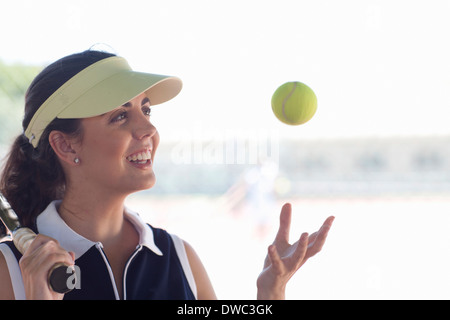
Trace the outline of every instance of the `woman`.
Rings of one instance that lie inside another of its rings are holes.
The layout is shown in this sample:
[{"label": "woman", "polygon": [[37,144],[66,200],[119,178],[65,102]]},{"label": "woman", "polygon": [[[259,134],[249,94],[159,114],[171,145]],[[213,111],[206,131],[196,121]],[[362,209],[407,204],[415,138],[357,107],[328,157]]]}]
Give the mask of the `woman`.
[{"label": "woman", "polygon": [[[151,106],[162,103],[175,97],[181,89],[181,81],[174,77],[133,72],[124,59],[108,53],[93,51],[86,51],[60,59],[43,70],[32,82],[25,96],[24,133],[17,137],[13,145],[1,177],[0,189],[19,216],[22,224],[31,228],[39,234],[22,257],[9,241],[0,245],[0,299],[216,299],[215,293],[202,263],[192,247],[178,237],[144,223],[137,214],[124,207],[125,198],[132,193],[150,188],[156,183],[152,165],[159,142],[159,134],[150,121]],[[321,250],[334,217],[328,218],[320,230],[312,235],[303,234],[296,244],[288,245],[291,206],[287,203],[281,210],[279,231],[273,244],[269,248],[264,268],[257,281],[259,299],[283,299],[287,281],[306,260]],[[80,281],[70,293],[62,294],[53,292],[47,282],[48,272],[56,263],[75,264],[80,272]]]}]

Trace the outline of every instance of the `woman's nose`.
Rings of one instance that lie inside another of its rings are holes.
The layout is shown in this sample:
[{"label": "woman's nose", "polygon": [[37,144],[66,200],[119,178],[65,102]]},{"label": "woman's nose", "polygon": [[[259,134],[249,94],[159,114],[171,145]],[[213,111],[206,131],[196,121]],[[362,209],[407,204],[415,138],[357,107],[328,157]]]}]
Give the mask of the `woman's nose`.
[{"label": "woman's nose", "polygon": [[134,138],[138,140],[141,140],[147,137],[151,138],[152,137],[157,133],[157,130],[155,126],[150,122],[148,118],[147,118],[143,116],[138,118],[138,120],[134,127],[133,134]]}]

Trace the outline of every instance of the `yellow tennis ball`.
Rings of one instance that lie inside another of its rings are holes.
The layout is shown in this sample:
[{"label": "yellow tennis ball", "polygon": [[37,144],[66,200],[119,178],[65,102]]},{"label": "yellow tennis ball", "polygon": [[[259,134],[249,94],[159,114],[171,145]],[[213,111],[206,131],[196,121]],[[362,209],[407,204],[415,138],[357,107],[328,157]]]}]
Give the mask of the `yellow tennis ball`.
[{"label": "yellow tennis ball", "polygon": [[284,123],[291,125],[298,125],[303,124],[310,120],[314,115],[317,109],[317,98],[313,90],[306,85],[300,82],[287,82],[279,87],[274,93],[271,100],[272,110],[277,118]]}]

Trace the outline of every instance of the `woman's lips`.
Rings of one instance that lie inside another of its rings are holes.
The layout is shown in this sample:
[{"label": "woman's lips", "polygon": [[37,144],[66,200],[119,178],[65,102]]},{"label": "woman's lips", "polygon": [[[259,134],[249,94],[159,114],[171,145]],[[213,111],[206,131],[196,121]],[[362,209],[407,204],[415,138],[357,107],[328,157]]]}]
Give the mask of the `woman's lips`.
[{"label": "woman's lips", "polygon": [[130,155],[126,157],[127,161],[136,166],[141,167],[146,167],[151,166],[152,162],[152,150],[148,148],[148,149],[141,150]]}]

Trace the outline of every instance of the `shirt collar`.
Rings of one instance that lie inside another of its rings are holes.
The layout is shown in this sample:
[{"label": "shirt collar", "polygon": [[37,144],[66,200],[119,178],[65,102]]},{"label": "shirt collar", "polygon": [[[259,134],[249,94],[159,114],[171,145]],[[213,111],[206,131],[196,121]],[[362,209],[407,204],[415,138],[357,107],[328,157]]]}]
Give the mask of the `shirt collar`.
[{"label": "shirt collar", "polygon": [[[71,229],[58,214],[57,210],[62,200],[57,200],[50,203],[46,209],[37,217],[37,226],[38,232],[57,240],[64,249],[75,253],[75,259],[77,259],[81,256],[97,243],[90,240],[80,235]],[[159,248],[155,245],[152,228],[147,225],[137,213],[125,208],[125,217],[132,223],[139,235],[139,244],[146,247],[158,255],[162,256],[163,254]]]}]

